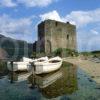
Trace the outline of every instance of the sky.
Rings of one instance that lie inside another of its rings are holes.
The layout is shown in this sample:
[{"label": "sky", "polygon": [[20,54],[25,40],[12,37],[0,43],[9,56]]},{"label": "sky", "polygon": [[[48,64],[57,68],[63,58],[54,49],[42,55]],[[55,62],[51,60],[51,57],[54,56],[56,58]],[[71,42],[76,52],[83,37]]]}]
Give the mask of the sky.
[{"label": "sky", "polygon": [[33,43],[36,39],[37,41],[37,25],[42,21],[46,19],[51,19],[59,21],[65,22],[69,21],[71,24],[75,24],[77,29],[77,43],[78,49],[79,51],[83,51],[100,50],[100,0],[0,0],[0,34],[16,39],[23,40]]}]

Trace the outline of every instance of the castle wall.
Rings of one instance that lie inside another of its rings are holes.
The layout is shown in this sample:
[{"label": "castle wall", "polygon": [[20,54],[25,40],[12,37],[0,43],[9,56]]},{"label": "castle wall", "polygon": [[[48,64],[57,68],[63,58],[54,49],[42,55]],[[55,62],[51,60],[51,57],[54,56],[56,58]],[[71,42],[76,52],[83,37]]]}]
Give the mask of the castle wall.
[{"label": "castle wall", "polygon": [[76,49],[76,26],[69,23],[64,23],[52,20],[47,20],[39,24],[38,29],[38,40],[39,42],[41,37],[43,41],[43,42],[41,47],[39,48],[44,50],[44,52],[49,53],[57,49],[58,48],[65,48],[72,49]]}]

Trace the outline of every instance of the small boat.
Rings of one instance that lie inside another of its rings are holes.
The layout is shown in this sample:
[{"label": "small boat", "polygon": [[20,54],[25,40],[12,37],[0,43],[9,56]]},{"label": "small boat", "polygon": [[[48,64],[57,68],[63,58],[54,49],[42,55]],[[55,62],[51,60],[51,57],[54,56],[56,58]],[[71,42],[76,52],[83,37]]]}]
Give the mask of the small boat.
[{"label": "small boat", "polygon": [[33,59],[25,57],[22,58],[21,61],[26,62],[35,62],[33,63],[37,62],[41,62],[48,61],[48,57],[46,56],[47,57],[42,57],[37,59]]},{"label": "small boat", "polygon": [[7,66],[8,70],[13,71],[22,71],[27,70],[28,71],[32,69],[32,67],[31,63],[33,62],[34,63],[39,62],[37,63],[42,62],[40,63],[47,61],[48,61],[48,57],[43,57],[36,59],[32,59],[25,57],[24,57],[18,62],[13,62],[13,67],[12,67],[10,62],[7,62]]},{"label": "small boat", "polygon": [[11,71],[28,71],[32,69],[32,67],[30,63],[28,62],[13,62],[13,66],[12,67],[10,62],[8,62],[7,65],[8,70]]},{"label": "small boat", "polygon": [[43,57],[33,60],[34,65],[38,64],[39,63],[40,64],[48,61],[48,57],[46,56],[47,57]]},{"label": "small boat", "polygon": [[35,66],[34,70],[35,74],[40,74],[47,73],[57,70],[61,67],[62,63],[62,59],[59,57],[55,57],[53,58],[52,58],[47,61],[40,63],[42,62],[37,62],[34,64]]}]

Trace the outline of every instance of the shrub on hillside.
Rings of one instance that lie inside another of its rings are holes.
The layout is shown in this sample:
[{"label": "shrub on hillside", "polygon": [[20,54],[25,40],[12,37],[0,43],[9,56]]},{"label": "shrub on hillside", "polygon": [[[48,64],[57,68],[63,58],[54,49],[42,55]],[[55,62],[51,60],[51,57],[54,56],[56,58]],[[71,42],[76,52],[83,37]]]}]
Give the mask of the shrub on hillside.
[{"label": "shrub on hillside", "polygon": [[58,49],[53,52],[53,53],[55,56],[59,56],[63,57],[66,56],[64,57],[73,56],[71,57],[75,56],[78,56],[78,52],[74,50],[63,48],[58,48]]}]

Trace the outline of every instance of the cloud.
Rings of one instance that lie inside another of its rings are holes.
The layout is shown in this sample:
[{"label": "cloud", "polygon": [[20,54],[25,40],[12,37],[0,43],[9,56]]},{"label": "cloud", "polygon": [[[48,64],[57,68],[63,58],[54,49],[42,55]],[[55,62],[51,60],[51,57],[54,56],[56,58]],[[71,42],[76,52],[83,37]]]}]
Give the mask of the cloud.
[{"label": "cloud", "polygon": [[69,14],[66,14],[66,16],[60,16],[58,12],[56,10],[46,13],[42,15],[40,15],[40,17],[42,20],[47,19],[52,19],[64,22],[70,21],[70,23],[78,25],[76,26],[79,27],[83,27],[91,23],[93,23],[100,22],[100,8],[95,10],[89,11],[73,11]]},{"label": "cloud", "polygon": [[[59,16],[61,15],[55,10],[53,10],[53,11],[42,14],[39,16],[42,21],[49,19],[58,21],[65,22],[70,21],[70,23],[75,24],[76,24],[75,21],[71,20],[70,20],[65,16],[61,17],[63,16]],[[68,14],[67,16],[69,16]]]},{"label": "cloud", "polygon": [[87,50],[91,50],[89,51],[94,50],[100,50],[100,44],[99,46],[100,42],[100,35],[99,37],[97,36],[93,37],[92,38],[88,40],[87,46]]},{"label": "cloud", "polygon": [[4,15],[0,16],[0,33],[4,35],[13,34],[27,34],[32,33],[32,18],[34,17],[26,18],[14,19],[7,15]]},{"label": "cloud", "polygon": [[100,17],[99,19],[100,13],[100,8],[98,9],[97,9],[90,11],[73,11],[69,14],[64,17],[65,22],[67,20],[74,22],[78,27],[82,27],[87,25],[88,24],[98,22],[100,22]]},{"label": "cloud", "polygon": [[57,2],[59,0],[16,0],[14,3],[13,0],[0,0],[0,6],[7,7],[14,7],[19,5],[19,4],[23,5],[27,7],[45,7],[49,5],[54,2]]},{"label": "cloud", "polygon": [[16,3],[12,2],[12,0],[0,0],[0,6],[7,7],[13,7],[17,6]]},{"label": "cloud", "polygon": [[53,2],[58,1],[56,0],[17,0],[17,2],[24,5],[28,7],[34,7],[38,6],[39,7],[43,7],[47,6]]},{"label": "cloud", "polygon": [[99,35],[99,32],[95,30],[92,29],[91,32],[92,33],[95,35]]},{"label": "cloud", "polygon": [[52,19],[53,20],[62,21],[62,20],[60,16],[56,10],[53,10],[53,11],[43,14],[40,15],[41,20]]}]

